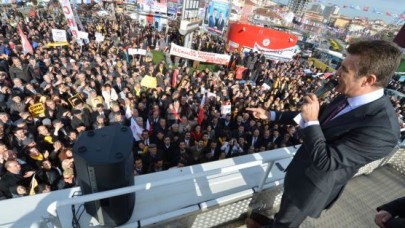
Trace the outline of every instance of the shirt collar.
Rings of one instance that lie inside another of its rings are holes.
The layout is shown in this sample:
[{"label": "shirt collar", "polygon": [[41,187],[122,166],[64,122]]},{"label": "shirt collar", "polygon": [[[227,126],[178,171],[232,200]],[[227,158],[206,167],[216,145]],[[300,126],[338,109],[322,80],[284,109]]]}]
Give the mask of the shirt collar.
[{"label": "shirt collar", "polygon": [[351,97],[347,99],[348,101],[348,103],[351,109],[354,109],[361,106],[374,101],[384,96],[384,89],[378,89],[378,90],[362,95],[354,97]]}]

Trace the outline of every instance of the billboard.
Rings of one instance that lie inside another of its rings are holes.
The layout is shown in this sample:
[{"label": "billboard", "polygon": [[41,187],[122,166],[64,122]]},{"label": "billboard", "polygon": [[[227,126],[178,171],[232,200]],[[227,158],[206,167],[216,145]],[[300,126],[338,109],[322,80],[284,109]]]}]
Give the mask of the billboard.
[{"label": "billboard", "polygon": [[138,10],[145,12],[158,13],[166,14],[167,12],[167,1],[165,0],[156,1],[152,0],[139,0],[137,1],[138,5]]},{"label": "billboard", "polygon": [[287,32],[280,31],[268,28],[261,27],[247,24],[236,23],[232,23],[229,27],[228,36],[228,43],[230,48],[233,49],[263,52],[266,57],[272,59],[287,60],[292,58],[296,53],[296,45],[298,38],[294,35]]},{"label": "billboard", "polygon": [[178,1],[176,0],[169,0],[167,3],[167,13],[169,17],[169,18],[174,19],[178,18],[177,17],[178,5]]},{"label": "billboard", "polygon": [[226,29],[228,25],[228,21],[230,10],[230,5],[229,1],[221,0],[214,0],[208,3],[208,7],[206,9],[206,13],[204,23],[208,31],[220,35],[222,35]]}]

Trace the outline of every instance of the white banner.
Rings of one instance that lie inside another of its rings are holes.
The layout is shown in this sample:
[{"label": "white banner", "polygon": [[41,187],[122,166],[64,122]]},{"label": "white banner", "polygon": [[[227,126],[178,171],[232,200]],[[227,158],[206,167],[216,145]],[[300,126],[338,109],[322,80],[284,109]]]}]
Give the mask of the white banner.
[{"label": "white banner", "polygon": [[231,113],[231,106],[230,104],[228,105],[221,105],[221,115],[225,115]]},{"label": "white banner", "polygon": [[96,42],[103,42],[105,38],[101,33],[97,32],[95,34]]},{"label": "white banner", "polygon": [[146,55],[146,50],[144,49],[139,49],[129,48],[128,50],[128,54],[131,55]]},{"label": "white banner", "polygon": [[284,49],[268,49],[260,46],[259,44],[255,43],[253,50],[254,51],[263,52],[266,58],[272,59],[285,60],[291,60],[295,53],[294,51],[295,47],[288,48]]},{"label": "white banner", "polygon": [[90,35],[86,32],[80,31],[78,31],[78,37],[81,39],[87,39],[88,41],[88,35]]},{"label": "white banner", "polygon": [[52,29],[52,37],[54,42],[66,42],[67,40],[66,31],[64,30],[56,29]]},{"label": "white banner", "polygon": [[226,65],[229,63],[230,59],[230,55],[223,54],[219,54],[207,52],[198,51],[176,45],[177,44],[172,43],[171,46],[170,55],[173,55],[185,58],[202,62],[215,63],[215,64]]},{"label": "white banner", "polygon": [[216,94],[211,92],[207,92],[206,94],[207,98],[211,98],[212,97],[216,98]]},{"label": "white banner", "polygon": [[77,39],[79,38],[78,35],[78,29],[71,6],[70,1],[68,0],[59,0],[60,4],[61,4],[62,10],[66,18],[67,22],[67,23],[71,31],[73,36]]},{"label": "white banner", "polygon": [[270,90],[271,88],[267,83],[263,83],[261,87],[263,89],[261,90],[267,91],[265,90]]}]

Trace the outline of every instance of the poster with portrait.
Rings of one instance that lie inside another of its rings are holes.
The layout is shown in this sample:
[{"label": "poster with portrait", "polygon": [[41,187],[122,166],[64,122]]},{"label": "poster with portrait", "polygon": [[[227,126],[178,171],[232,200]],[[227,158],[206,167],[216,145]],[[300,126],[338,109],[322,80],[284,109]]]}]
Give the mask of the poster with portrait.
[{"label": "poster with portrait", "polygon": [[214,0],[216,1],[213,1],[209,2],[207,9],[206,7],[205,23],[207,30],[213,33],[220,35],[222,35],[226,29],[228,25],[228,20],[230,11],[229,8],[230,5],[228,1]]},{"label": "poster with portrait", "polygon": [[75,95],[69,98],[68,99],[68,100],[70,104],[73,108],[80,104],[84,104],[85,102],[83,100],[81,95],[79,94],[75,94]]}]

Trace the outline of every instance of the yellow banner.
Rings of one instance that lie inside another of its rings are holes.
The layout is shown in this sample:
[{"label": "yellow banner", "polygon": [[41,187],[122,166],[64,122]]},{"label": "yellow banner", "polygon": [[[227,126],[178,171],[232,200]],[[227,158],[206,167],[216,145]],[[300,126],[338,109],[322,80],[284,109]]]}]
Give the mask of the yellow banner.
[{"label": "yellow banner", "polygon": [[46,47],[47,48],[54,47],[63,46],[67,46],[70,44],[67,42],[53,42],[46,44],[45,48]]},{"label": "yellow banner", "polygon": [[41,114],[44,115],[45,113],[45,108],[43,104],[44,103],[37,103],[35,104],[34,104],[29,107],[29,111],[33,117],[37,117],[41,115]]}]

